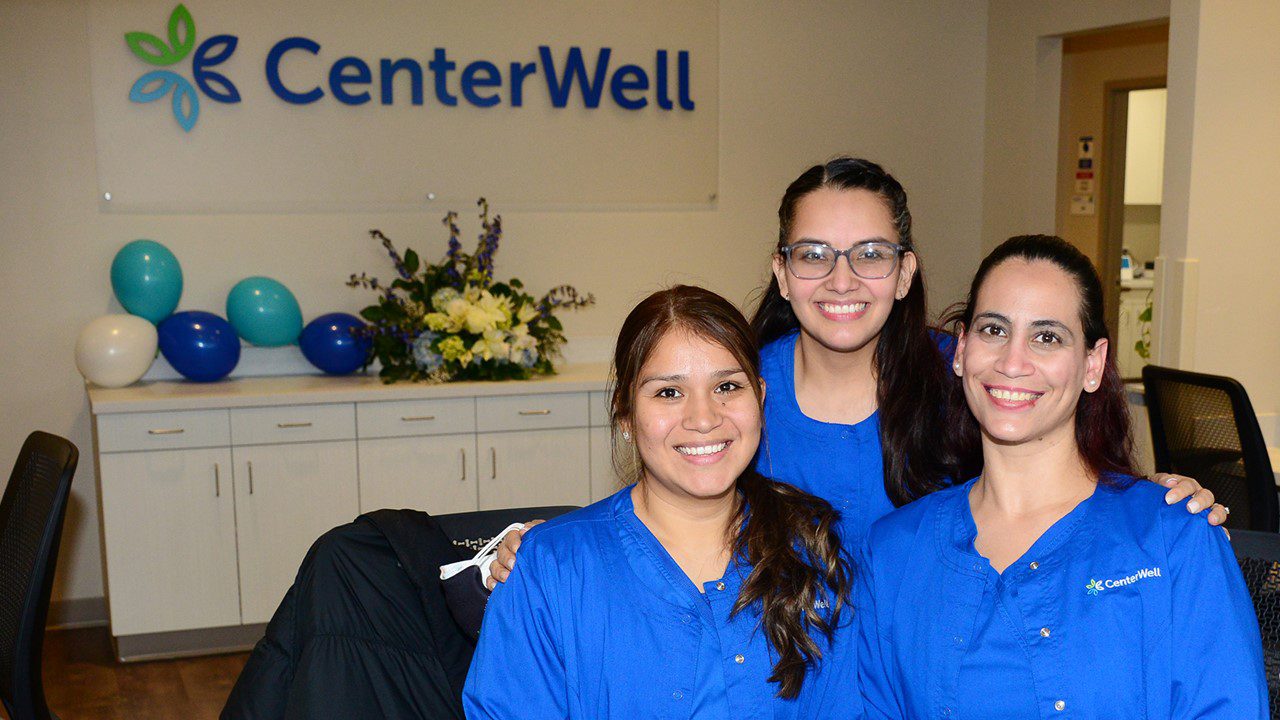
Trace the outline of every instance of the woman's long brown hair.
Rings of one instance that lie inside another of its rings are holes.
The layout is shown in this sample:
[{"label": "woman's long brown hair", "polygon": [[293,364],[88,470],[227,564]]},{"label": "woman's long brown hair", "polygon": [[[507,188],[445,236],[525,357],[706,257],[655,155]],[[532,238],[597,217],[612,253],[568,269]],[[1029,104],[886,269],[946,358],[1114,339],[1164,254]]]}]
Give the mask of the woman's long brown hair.
[{"label": "woman's long brown hair", "polygon": [[[807,494],[789,485],[764,478],[748,467],[736,481],[741,499],[726,540],[735,556],[744,556],[752,567],[732,610],[735,614],[760,603],[762,630],[778,657],[768,681],[779,683],[779,697],[795,698],[801,689],[807,670],[822,658],[822,649],[811,633],[816,630],[830,643],[842,614],[850,604],[852,567],[836,531],[839,514],[824,500]],[[622,478],[640,479],[640,461],[633,445],[616,441],[622,423],[633,419],[635,395],[641,369],[663,337],[674,331],[683,331],[727,349],[746,373],[758,402],[763,400],[755,335],[743,315],[727,300],[706,289],[681,285],[652,294],[635,307],[624,322],[614,354],[611,423],[615,435],[615,464]]]}]

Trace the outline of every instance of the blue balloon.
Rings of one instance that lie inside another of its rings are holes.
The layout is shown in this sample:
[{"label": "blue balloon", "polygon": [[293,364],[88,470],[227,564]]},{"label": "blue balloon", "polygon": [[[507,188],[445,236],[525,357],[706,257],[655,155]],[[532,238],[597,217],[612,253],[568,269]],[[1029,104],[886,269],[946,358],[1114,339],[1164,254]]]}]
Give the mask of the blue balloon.
[{"label": "blue balloon", "polygon": [[170,316],[177,306],[183,290],[183,274],[177,258],[162,244],[150,240],[140,239],[126,244],[114,257],[111,267],[111,281],[114,293],[121,304],[129,313],[145,318],[155,324]]},{"label": "blue balloon", "polygon": [[290,290],[278,281],[265,277],[249,277],[238,282],[227,295],[226,308],[228,320],[243,339],[257,346],[271,347],[293,344],[297,341],[302,328],[302,316],[298,302]]},{"label": "blue balloon", "polygon": [[182,375],[192,381],[209,382],[218,380],[229,374],[236,366],[240,357],[240,340],[229,323],[219,316],[203,311],[184,311],[172,315],[158,325],[157,331],[160,351],[167,361]]},{"label": "blue balloon", "polygon": [[310,363],[326,373],[340,375],[350,373],[364,365],[373,345],[368,337],[355,334],[355,330],[365,327],[365,323],[360,319],[347,313],[329,313],[313,319],[302,331],[298,340],[302,353]]}]

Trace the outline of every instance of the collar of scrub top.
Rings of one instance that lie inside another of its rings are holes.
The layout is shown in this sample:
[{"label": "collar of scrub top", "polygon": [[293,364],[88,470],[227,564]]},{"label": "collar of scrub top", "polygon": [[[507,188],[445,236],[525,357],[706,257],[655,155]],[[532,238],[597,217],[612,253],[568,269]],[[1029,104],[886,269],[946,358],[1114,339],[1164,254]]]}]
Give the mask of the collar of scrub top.
[{"label": "collar of scrub top", "polygon": [[[614,509],[614,515],[626,558],[634,572],[649,589],[666,601],[681,608],[694,609],[704,604],[703,594],[688,577],[648,528],[636,515],[630,491],[633,486],[618,494]],[[706,584],[704,590],[725,593],[736,599],[742,583],[751,570],[744,553],[736,553],[730,560],[722,577]],[[744,522],[750,508],[744,508]]]},{"label": "collar of scrub top", "polygon": [[[978,553],[975,547],[977,529],[969,503],[969,493],[979,477],[973,477],[936,507],[940,520],[935,523],[937,544],[943,560],[957,571],[971,576],[986,577],[992,570],[990,562]],[[1000,577],[1008,582],[1029,571],[1029,561],[1036,561],[1038,570],[1050,570],[1056,562],[1056,552],[1080,530],[1089,528],[1088,520],[1099,500],[1099,494],[1110,490],[1100,483],[1091,495],[1082,501],[1035,540],[1023,557],[1027,562],[1020,561],[1006,568]]]}]

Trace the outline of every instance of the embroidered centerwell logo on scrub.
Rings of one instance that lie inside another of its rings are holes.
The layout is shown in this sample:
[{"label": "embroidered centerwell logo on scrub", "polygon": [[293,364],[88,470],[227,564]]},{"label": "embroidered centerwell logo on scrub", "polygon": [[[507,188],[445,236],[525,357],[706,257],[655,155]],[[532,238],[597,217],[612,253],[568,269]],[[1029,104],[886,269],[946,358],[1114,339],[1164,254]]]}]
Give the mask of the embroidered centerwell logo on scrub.
[{"label": "embroidered centerwell logo on scrub", "polygon": [[173,116],[183,130],[189,132],[196,124],[200,111],[200,102],[196,87],[210,99],[224,103],[238,103],[241,99],[238,89],[225,75],[208,69],[226,61],[235,52],[239,37],[225,34],[216,35],[207,39],[192,53],[196,38],[195,22],[187,8],[179,3],[170,14],[167,30],[167,42],[150,33],[138,31],[126,33],[125,39],[132,53],[144,63],[170,68],[192,54],[191,72],[195,85],[173,70],[156,70],[143,74],[129,90],[129,100],[138,103],[148,103],[170,95]]},{"label": "embroidered centerwell logo on scrub", "polygon": [[1152,567],[1141,569],[1132,574],[1120,578],[1099,580],[1091,578],[1089,583],[1085,587],[1087,594],[1091,596],[1096,596],[1106,590],[1128,586],[1146,579],[1163,577],[1161,567]]}]

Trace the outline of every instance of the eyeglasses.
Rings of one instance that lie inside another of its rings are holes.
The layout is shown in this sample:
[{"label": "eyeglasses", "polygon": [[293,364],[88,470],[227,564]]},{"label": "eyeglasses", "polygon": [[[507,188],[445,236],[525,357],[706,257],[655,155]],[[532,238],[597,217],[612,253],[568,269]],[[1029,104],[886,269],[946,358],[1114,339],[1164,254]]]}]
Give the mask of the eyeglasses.
[{"label": "eyeglasses", "polygon": [[845,256],[853,273],[862,279],[882,279],[893,273],[897,266],[899,257],[906,250],[903,246],[885,241],[863,241],[846,250],[837,251],[828,244],[817,242],[801,242],[782,247],[780,251],[791,274],[799,279],[822,279],[831,274],[841,256]]}]

